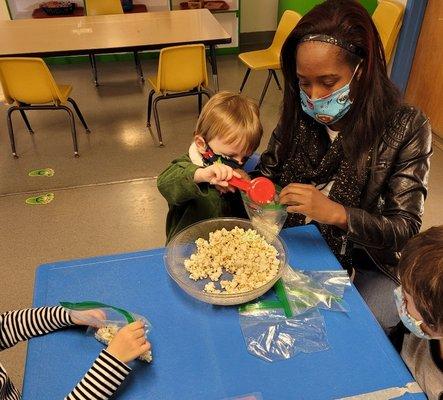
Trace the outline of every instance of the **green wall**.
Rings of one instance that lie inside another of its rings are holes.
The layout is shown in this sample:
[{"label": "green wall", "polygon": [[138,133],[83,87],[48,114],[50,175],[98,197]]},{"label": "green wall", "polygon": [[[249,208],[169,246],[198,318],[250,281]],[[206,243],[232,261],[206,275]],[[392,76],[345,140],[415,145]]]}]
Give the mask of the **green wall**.
[{"label": "green wall", "polygon": [[[283,12],[288,9],[296,11],[302,15],[304,15],[309,11],[315,6],[323,2],[323,0],[279,0],[279,21]],[[372,14],[377,6],[377,0],[359,0],[372,16]]]}]

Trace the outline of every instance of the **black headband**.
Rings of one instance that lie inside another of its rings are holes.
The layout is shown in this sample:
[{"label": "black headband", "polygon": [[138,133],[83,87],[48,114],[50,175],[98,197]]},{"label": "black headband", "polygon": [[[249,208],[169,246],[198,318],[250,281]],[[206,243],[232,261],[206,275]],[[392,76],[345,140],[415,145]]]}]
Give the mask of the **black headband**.
[{"label": "black headband", "polygon": [[355,45],[345,40],[336,38],[335,37],[323,34],[309,34],[301,38],[300,43],[312,41],[318,41],[335,45],[340,47],[362,58],[362,50]]}]

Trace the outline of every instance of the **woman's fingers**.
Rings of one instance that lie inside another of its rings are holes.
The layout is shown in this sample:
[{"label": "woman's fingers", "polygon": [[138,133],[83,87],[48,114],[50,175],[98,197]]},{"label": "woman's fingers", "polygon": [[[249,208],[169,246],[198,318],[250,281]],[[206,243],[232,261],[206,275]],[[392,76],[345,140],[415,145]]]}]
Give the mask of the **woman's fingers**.
[{"label": "woman's fingers", "polygon": [[304,206],[300,205],[295,205],[291,206],[288,206],[287,208],[287,212],[292,213],[294,213],[305,214],[306,210]]},{"label": "woman's fingers", "polygon": [[288,194],[281,195],[280,198],[280,203],[284,205],[299,205],[304,203],[304,197],[302,194],[294,193],[286,193]]}]

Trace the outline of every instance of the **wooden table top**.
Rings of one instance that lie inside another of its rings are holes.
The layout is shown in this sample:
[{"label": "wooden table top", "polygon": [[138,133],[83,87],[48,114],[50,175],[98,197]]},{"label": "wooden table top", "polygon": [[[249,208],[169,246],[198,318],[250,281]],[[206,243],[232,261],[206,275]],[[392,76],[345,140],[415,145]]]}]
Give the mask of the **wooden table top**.
[{"label": "wooden table top", "polygon": [[91,50],[97,53],[118,50],[130,50],[157,49],[173,45],[196,43],[214,44],[231,43],[231,38],[207,8],[194,10],[182,10],[110,15],[56,18],[50,18],[42,20],[34,19],[27,19],[7,21],[0,21],[0,56],[41,56],[83,54]]}]

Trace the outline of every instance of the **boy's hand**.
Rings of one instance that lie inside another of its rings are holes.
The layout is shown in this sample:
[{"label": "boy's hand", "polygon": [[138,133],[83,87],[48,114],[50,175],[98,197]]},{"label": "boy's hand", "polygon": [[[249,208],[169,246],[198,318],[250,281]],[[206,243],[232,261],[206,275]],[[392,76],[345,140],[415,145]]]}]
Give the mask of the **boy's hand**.
[{"label": "boy's hand", "polygon": [[[218,191],[223,194],[230,192],[234,193],[236,190],[236,188],[234,186],[230,185],[226,186],[228,187],[222,186],[217,185],[215,186]],[[244,170],[240,169],[235,169],[234,172],[238,174],[240,178],[241,178],[247,181],[251,181],[251,179],[250,177]]]},{"label": "boy's hand", "polygon": [[106,320],[106,315],[104,311],[99,309],[94,309],[90,310],[82,310],[84,311],[72,310],[70,312],[70,317],[72,321],[75,325],[84,325],[96,327],[100,327],[100,321]]},{"label": "boy's hand", "polygon": [[247,181],[251,181],[251,177],[249,176],[247,172],[242,169],[235,169],[234,171],[238,173],[242,179]]},{"label": "boy's hand", "polygon": [[108,346],[107,351],[124,363],[127,363],[137,358],[144,353],[148,351],[151,347],[150,343],[146,339],[144,335],[145,333],[143,323],[140,321],[136,321],[125,326],[119,330]]},{"label": "boy's hand", "polygon": [[230,167],[226,165],[219,163],[215,163],[207,167],[197,169],[194,175],[194,181],[197,183],[201,183],[206,182],[212,185],[217,185],[221,187],[228,187],[229,185],[228,181],[234,176],[239,178],[241,176]]}]

